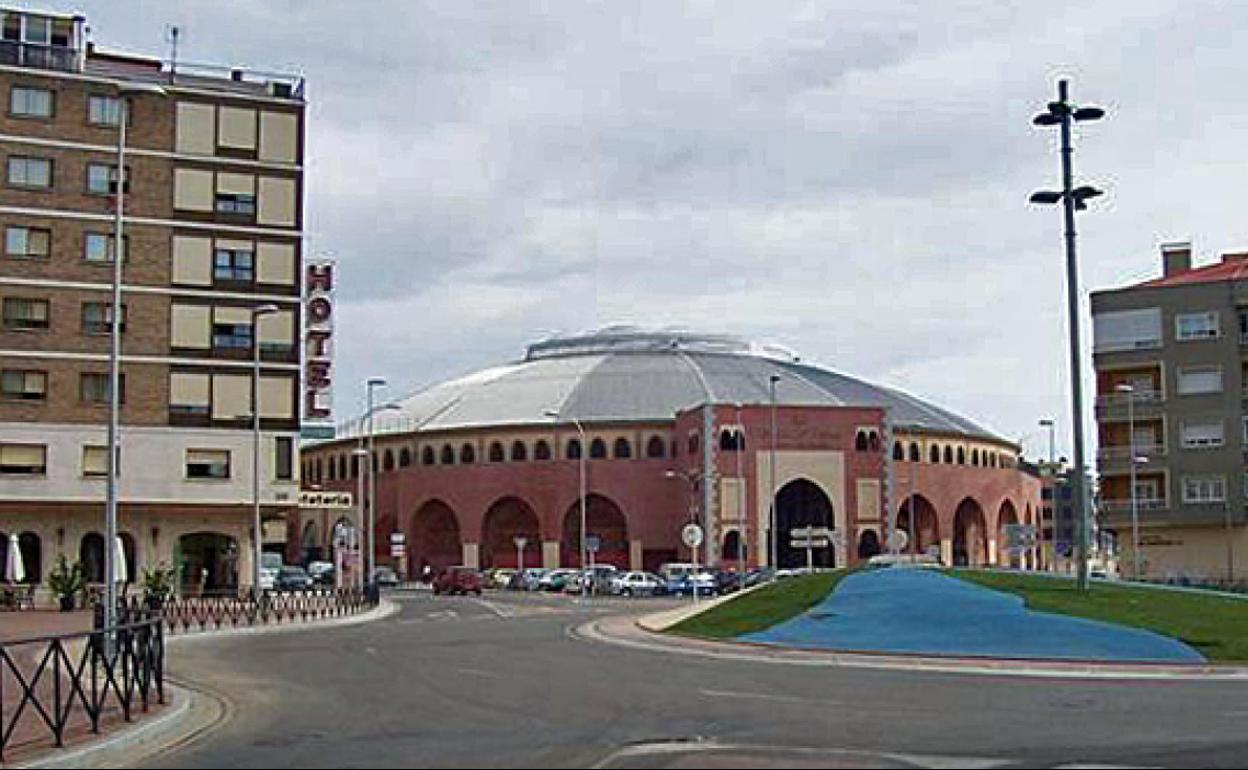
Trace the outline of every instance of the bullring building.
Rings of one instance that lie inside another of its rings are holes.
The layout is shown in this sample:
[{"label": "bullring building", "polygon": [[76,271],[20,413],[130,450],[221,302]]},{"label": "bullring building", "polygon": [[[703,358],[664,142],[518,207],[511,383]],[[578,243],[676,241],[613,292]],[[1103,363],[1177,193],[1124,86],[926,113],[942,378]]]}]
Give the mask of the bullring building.
[{"label": "bullring building", "polygon": [[[409,575],[454,563],[475,566],[577,566],[580,558],[580,472],[585,469],[587,532],[597,546],[595,560],[624,568],[653,569],[664,562],[691,560],[679,533],[692,520],[708,533],[698,561],[730,568],[770,564],[771,490],[775,490],[776,559],[781,567],[806,565],[807,553],[791,547],[792,528],[817,525],[833,530],[832,544],[813,555],[820,566],[854,564],[886,548],[890,510],[903,531],[912,532],[906,549],[937,554],[948,564],[1035,566],[1037,553],[1005,548],[1007,525],[1034,522],[1039,509],[1040,481],[1017,466],[1019,446],[963,417],[912,396],[803,362],[790,353],[764,349],[733,336],[612,328],[580,336],[556,337],[530,346],[523,358],[427,388],[374,415],[376,558]],[[318,489],[355,491],[366,468],[360,446],[367,421],[361,419],[334,438],[303,449],[302,479]],[[288,559],[330,558],[335,530],[351,522],[340,513],[304,509],[288,520]],[[390,548],[394,533],[406,547]]]}]

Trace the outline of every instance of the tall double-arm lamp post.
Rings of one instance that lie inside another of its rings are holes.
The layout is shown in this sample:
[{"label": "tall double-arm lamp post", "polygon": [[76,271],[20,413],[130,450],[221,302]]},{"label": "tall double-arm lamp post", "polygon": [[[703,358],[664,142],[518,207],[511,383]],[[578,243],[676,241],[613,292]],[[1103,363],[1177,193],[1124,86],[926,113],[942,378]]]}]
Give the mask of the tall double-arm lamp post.
[{"label": "tall double-arm lamp post", "polygon": [[1076,527],[1077,585],[1080,590],[1088,589],[1088,567],[1089,545],[1088,494],[1085,470],[1079,308],[1080,299],[1076,242],[1075,212],[1085,210],[1089,200],[1102,194],[1100,190],[1087,185],[1076,187],[1074,181],[1071,129],[1073,123],[1100,120],[1104,115],[1104,110],[1098,107],[1073,105],[1069,100],[1067,80],[1059,80],[1058,85],[1058,99],[1048,104],[1046,110],[1033,117],[1033,124],[1038,127],[1056,127],[1060,129],[1062,187],[1060,191],[1037,191],[1029,199],[1034,204],[1054,205],[1061,203],[1063,207],[1067,281],[1068,318],[1070,341],[1070,366],[1074,467],[1072,483],[1072,500],[1076,513]]}]

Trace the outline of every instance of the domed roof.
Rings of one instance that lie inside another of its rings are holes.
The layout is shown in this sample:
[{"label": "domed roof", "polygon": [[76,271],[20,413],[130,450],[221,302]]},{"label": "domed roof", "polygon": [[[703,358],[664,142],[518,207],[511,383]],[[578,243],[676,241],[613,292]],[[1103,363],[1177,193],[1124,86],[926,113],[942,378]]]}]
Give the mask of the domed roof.
[{"label": "domed roof", "polygon": [[706,403],[770,404],[769,386],[771,375],[780,375],[775,394],[780,405],[886,407],[895,426],[964,435],[1009,443],[1004,439],[970,420],[909,395],[800,361],[791,351],[755,345],[739,337],[681,331],[644,331],[628,327],[612,327],[584,335],[557,337],[530,345],[523,360],[487,369],[424,389],[398,401],[399,413],[381,412],[376,417],[377,432],[435,431],[496,426],[546,424],[576,419],[585,423],[663,421],[672,419],[677,412]]}]

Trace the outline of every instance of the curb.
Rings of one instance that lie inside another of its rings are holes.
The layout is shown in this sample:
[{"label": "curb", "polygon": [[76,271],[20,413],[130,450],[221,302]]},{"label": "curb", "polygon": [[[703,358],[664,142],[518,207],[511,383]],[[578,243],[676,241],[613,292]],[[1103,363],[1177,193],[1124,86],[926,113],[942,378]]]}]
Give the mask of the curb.
[{"label": "curb", "polygon": [[570,637],[584,641],[611,644],[646,651],[700,656],[719,659],[814,667],[828,667],[971,675],[1092,680],[1194,681],[1248,682],[1248,666],[1167,666],[1163,664],[1129,664],[912,656],[782,647],[746,642],[695,639],[654,632],[642,625],[641,618],[634,615],[609,617],[586,622],[569,629]]},{"label": "curb", "polygon": [[245,626],[168,634],[165,638],[166,644],[186,643],[206,639],[216,639],[234,636],[263,635],[352,626],[381,620],[397,614],[401,609],[398,603],[389,599],[381,599],[377,607],[363,613],[321,620],[287,622],[274,625]]}]

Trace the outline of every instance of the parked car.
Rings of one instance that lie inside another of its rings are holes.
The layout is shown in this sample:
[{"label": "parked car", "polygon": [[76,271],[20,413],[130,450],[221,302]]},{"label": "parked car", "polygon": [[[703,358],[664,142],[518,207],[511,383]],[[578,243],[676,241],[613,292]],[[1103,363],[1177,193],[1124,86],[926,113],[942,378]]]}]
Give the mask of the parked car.
[{"label": "parked car", "polygon": [[486,572],[484,583],[486,588],[492,588],[501,589],[507,587],[512,577],[515,573],[515,569],[505,568],[494,568]]},{"label": "parked car", "polygon": [[388,566],[380,566],[375,569],[373,575],[373,582],[379,586],[384,587],[397,587],[399,583],[399,579],[394,569]]},{"label": "parked car", "polygon": [[576,570],[568,569],[555,569],[548,572],[541,577],[539,581],[537,590],[553,592],[560,592],[564,589],[568,581],[574,577]]},{"label": "parked car", "polygon": [[763,567],[761,568],[756,568],[747,573],[745,580],[745,587],[749,588],[757,585],[771,581],[775,578],[775,569],[771,567]]},{"label": "parked car", "polygon": [[280,568],[275,577],[274,586],[276,590],[288,591],[295,590],[306,590],[312,588],[315,584],[313,579],[303,567],[288,565]]},{"label": "parked car", "polygon": [[572,577],[565,586],[565,593],[581,593],[588,592],[594,594],[604,594],[610,592],[612,578],[618,573],[618,569],[612,565],[597,565],[593,567],[576,571]]},{"label": "parked car", "polygon": [[527,568],[524,570],[513,574],[509,582],[507,587],[512,590],[518,590],[531,591],[538,590],[538,586],[542,578],[549,570],[538,568]]},{"label": "parked car", "polygon": [[659,570],[659,574],[667,581],[682,577],[689,574],[702,571],[702,568],[692,563],[672,562],[662,564]]},{"label": "parked car", "polygon": [[480,572],[472,568],[461,566],[447,567],[438,573],[433,582],[433,591],[435,595],[466,595],[470,593],[480,596],[482,592],[482,580]]},{"label": "parked car", "polygon": [[611,582],[611,593],[624,597],[661,595],[666,593],[666,582],[659,576],[652,573],[637,571],[630,571],[614,576]]},{"label": "parked car", "polygon": [[259,586],[261,590],[272,590],[275,588],[276,580],[279,568],[265,566],[260,569]]},{"label": "parked car", "polygon": [[336,574],[335,568],[333,563],[326,561],[310,561],[306,568],[308,573],[318,585],[334,585]]},{"label": "parked car", "polygon": [[743,576],[740,572],[726,570],[722,570],[714,573],[717,591],[721,595],[735,592],[743,587]]},{"label": "parked car", "polygon": [[668,580],[666,586],[667,592],[674,596],[693,596],[696,591],[697,596],[709,597],[717,594],[716,580],[712,574],[705,572],[697,573],[690,573]]}]

